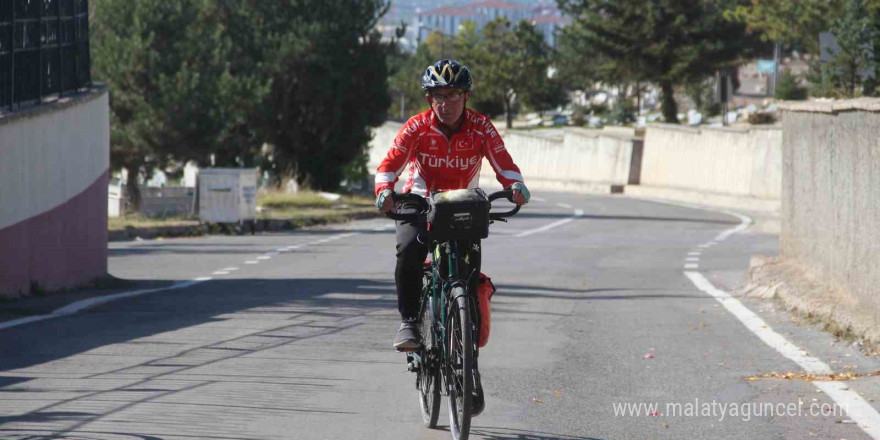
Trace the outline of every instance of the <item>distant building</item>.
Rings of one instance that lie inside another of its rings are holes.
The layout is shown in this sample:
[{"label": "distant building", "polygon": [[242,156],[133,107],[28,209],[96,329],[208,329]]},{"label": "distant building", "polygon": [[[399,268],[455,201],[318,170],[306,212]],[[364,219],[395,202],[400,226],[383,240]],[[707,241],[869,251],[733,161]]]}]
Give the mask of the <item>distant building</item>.
[{"label": "distant building", "polygon": [[484,0],[461,6],[448,6],[417,13],[413,21],[412,27],[415,39],[421,41],[432,32],[439,32],[448,35],[456,35],[461,29],[461,25],[466,21],[476,22],[478,31],[490,21],[503,17],[515,24],[523,20],[529,21],[535,24],[544,35],[547,42],[551,47],[555,46],[556,33],[564,26],[570,23],[570,19],[562,16],[553,3],[540,3],[536,5],[532,5],[501,0]]}]

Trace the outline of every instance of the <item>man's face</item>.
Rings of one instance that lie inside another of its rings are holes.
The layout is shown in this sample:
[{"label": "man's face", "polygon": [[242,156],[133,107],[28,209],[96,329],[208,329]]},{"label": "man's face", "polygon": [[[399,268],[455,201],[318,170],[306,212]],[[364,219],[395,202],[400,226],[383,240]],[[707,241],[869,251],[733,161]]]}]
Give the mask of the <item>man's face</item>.
[{"label": "man's face", "polygon": [[470,92],[466,92],[459,89],[445,88],[432,89],[425,97],[440,122],[446,126],[453,127],[460,119],[470,95]]}]

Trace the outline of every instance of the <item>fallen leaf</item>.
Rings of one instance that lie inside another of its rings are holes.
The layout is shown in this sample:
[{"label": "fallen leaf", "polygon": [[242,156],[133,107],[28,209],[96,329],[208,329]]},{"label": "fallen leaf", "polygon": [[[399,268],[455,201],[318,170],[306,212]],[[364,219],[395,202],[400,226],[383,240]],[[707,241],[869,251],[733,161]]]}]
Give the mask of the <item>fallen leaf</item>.
[{"label": "fallen leaf", "polygon": [[532,401],[536,403],[544,403],[544,400],[536,398],[532,398]]},{"label": "fallen leaf", "polygon": [[752,376],[753,377],[749,377],[748,380],[751,381],[756,381],[757,379],[756,377]]},{"label": "fallen leaf", "polygon": [[555,394],[557,398],[561,398],[562,396],[562,394],[558,389],[554,391]]}]

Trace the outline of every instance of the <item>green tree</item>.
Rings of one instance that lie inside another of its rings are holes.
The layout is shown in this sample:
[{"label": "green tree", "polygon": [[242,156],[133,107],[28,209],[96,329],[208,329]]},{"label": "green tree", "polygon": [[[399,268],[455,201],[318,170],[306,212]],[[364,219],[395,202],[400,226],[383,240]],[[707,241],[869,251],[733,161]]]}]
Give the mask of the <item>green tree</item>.
[{"label": "green tree", "polygon": [[662,92],[661,108],[666,121],[677,123],[677,104],[674,97],[675,86],[694,79],[708,76],[721,69],[737,63],[753,49],[753,42],[745,35],[745,25],[724,18],[725,11],[747,1],[699,0],[558,0],[559,5],[583,30],[578,36],[620,70],[635,72],[634,76],[659,84]]},{"label": "green tree", "polygon": [[361,158],[371,135],[370,128],[384,122],[390,103],[386,60],[390,47],[381,41],[374,25],[389,8],[388,0],[291,0],[282,2],[247,1],[253,12],[252,32],[271,36],[270,42],[249,56],[270,61],[267,65],[273,84],[263,104],[260,128],[266,139],[275,146],[274,158],[278,175],[295,177],[300,183],[319,189],[336,189],[348,164]]},{"label": "green tree", "polygon": [[233,75],[230,64],[232,41],[221,24],[211,15],[208,0],[145,0],[134,2],[123,0],[98,0],[95,6],[91,35],[93,78],[109,83],[110,91],[111,123],[111,166],[115,169],[125,168],[129,174],[128,187],[135,209],[139,209],[140,199],[137,185],[141,172],[148,176],[156,165],[162,167],[172,161],[196,160],[203,164],[212,152],[227,149],[242,157],[249,146],[243,143],[234,123],[245,119],[244,115],[258,103],[267,85],[258,78]]},{"label": "green tree", "polygon": [[795,76],[791,74],[790,70],[786,69],[781,76],[775,92],[774,98],[782,100],[803,100],[807,99],[807,89],[799,85]]},{"label": "green tree", "polygon": [[507,128],[512,127],[514,105],[515,99],[541,106],[541,97],[552,96],[549,90],[547,73],[550,63],[551,53],[541,33],[530,22],[522,21],[514,27],[509,21],[499,18],[486,24],[482,31],[482,49],[479,54],[474,72],[481,77],[480,93],[502,103],[506,117]]},{"label": "green tree", "polygon": [[832,52],[833,59],[829,64],[832,80],[835,84],[845,90],[849,97],[855,97],[863,81],[862,77],[864,72],[875,72],[877,66],[873,53],[874,45],[878,34],[875,21],[869,13],[869,5],[867,0],[847,0],[843,16],[837,19],[832,28],[839,49]]},{"label": "green tree", "polygon": [[812,53],[818,53],[818,36],[820,32],[827,31],[842,8],[845,0],[750,0],[747,4],[739,5],[724,13],[727,19],[744,23],[748,31],[758,35],[761,40],[771,42],[802,47]]}]

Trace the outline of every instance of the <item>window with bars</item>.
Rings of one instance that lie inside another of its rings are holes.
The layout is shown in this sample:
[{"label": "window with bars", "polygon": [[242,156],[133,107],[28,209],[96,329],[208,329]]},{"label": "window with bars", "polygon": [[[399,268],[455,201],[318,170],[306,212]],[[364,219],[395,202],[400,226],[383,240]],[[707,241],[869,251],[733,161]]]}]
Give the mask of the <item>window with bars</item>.
[{"label": "window with bars", "polygon": [[0,108],[12,108],[14,104],[31,103],[41,103],[46,98],[78,91],[91,85],[88,13],[88,0],[0,0]]}]

